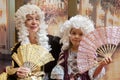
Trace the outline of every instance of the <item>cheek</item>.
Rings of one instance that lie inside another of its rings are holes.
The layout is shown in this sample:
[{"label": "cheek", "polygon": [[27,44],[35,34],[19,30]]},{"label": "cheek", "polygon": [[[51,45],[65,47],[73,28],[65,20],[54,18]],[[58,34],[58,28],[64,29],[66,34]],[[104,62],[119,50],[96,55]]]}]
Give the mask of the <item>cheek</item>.
[{"label": "cheek", "polygon": [[69,35],[69,39],[71,42],[73,38],[70,36]]},{"label": "cheek", "polygon": [[82,37],[80,37],[79,40],[80,42],[82,39]]},{"label": "cheek", "polygon": [[39,22],[37,19],[36,24],[40,24],[40,20]]},{"label": "cheek", "polygon": [[30,23],[26,22],[25,25],[28,29],[30,27]]},{"label": "cheek", "polygon": [[38,23],[37,25],[39,28],[40,24],[40,23]]}]

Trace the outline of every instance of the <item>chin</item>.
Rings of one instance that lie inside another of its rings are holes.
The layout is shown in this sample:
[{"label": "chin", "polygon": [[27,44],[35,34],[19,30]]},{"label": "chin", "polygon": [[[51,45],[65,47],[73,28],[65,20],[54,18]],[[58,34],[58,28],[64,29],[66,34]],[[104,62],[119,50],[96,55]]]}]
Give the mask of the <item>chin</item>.
[{"label": "chin", "polygon": [[39,29],[33,29],[30,31],[35,32],[39,31],[37,30]]}]

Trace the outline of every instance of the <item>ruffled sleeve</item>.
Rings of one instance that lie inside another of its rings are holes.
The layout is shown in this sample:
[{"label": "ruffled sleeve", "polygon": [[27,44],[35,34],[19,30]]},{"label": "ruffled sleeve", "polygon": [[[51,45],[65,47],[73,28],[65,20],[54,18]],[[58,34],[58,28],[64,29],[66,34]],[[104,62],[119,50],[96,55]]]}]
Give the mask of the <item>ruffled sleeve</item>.
[{"label": "ruffled sleeve", "polygon": [[58,65],[56,65],[53,69],[51,73],[51,78],[54,79],[59,79],[63,80],[64,78],[64,71],[62,66]]},{"label": "ruffled sleeve", "polygon": [[91,80],[100,80],[105,74],[105,68],[102,68],[101,72],[98,74],[99,75],[94,78],[93,77],[95,71],[98,66],[95,67],[89,70],[88,74],[89,74]]}]

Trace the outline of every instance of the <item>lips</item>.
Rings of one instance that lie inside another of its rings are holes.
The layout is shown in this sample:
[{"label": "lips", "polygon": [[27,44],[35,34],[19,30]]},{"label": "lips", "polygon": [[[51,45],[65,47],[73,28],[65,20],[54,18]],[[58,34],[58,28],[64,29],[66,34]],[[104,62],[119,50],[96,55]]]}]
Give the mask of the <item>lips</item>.
[{"label": "lips", "polygon": [[37,28],[37,26],[32,26],[29,28],[33,29]]},{"label": "lips", "polygon": [[72,41],[78,42],[81,40],[74,40]]}]

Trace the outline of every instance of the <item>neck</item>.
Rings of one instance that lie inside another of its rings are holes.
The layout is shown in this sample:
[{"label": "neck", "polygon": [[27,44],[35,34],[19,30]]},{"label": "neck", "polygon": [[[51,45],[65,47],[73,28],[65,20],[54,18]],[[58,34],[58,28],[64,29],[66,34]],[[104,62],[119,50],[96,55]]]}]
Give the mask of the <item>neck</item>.
[{"label": "neck", "polygon": [[35,34],[30,34],[29,37],[30,43],[35,44],[37,43],[37,39]]},{"label": "neck", "polygon": [[78,52],[78,47],[71,47],[71,51],[74,52]]}]

